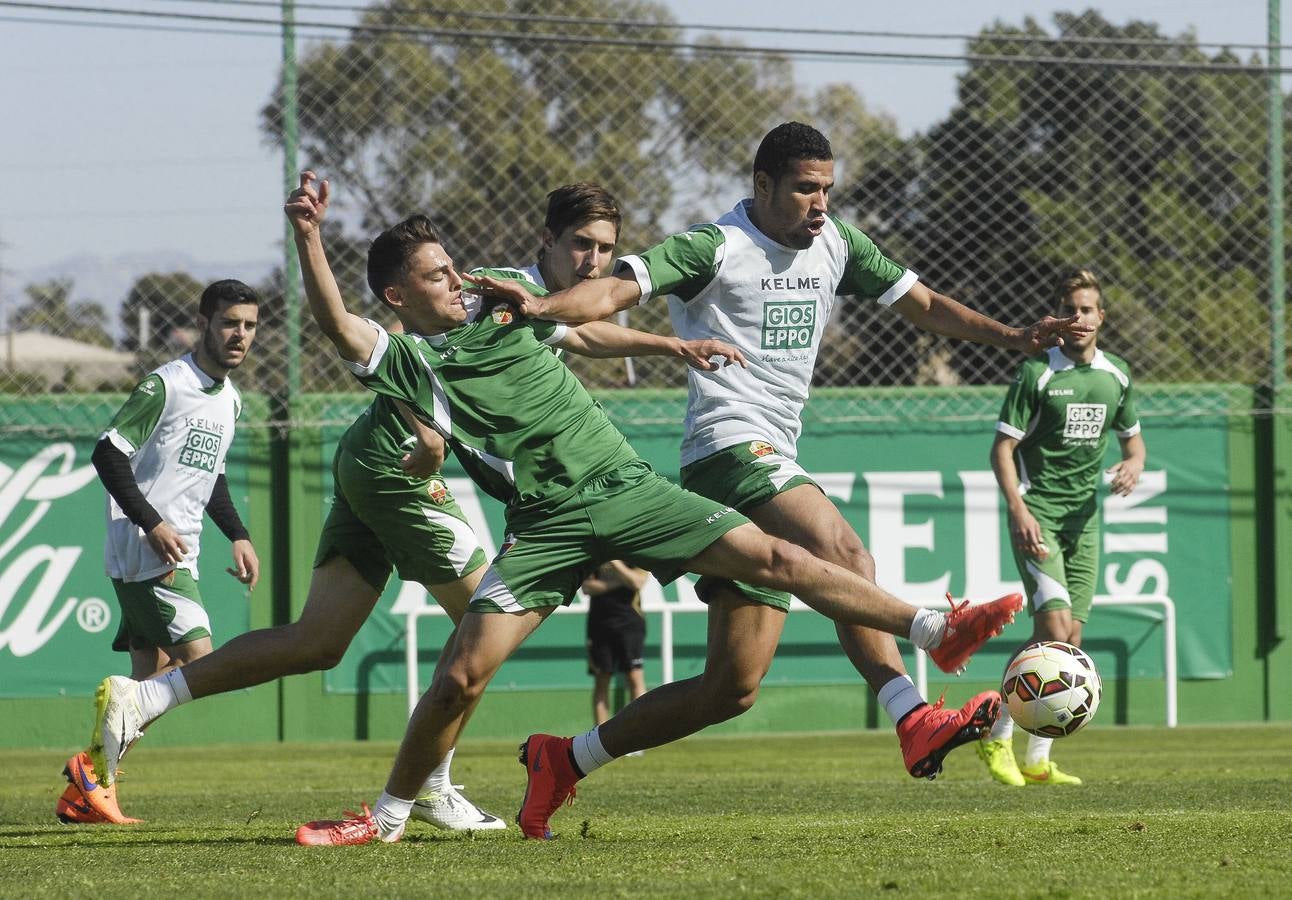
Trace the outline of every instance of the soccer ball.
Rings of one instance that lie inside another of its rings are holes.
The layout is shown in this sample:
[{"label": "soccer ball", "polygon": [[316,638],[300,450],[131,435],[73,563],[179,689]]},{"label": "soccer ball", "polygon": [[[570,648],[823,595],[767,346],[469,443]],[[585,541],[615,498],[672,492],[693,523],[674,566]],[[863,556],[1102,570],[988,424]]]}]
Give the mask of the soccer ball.
[{"label": "soccer ball", "polygon": [[1101,679],[1090,657],[1078,647],[1060,641],[1038,641],[1023,647],[1008,664],[1002,684],[1001,694],[1015,723],[1028,733],[1043,737],[1059,738],[1073,734],[1085,726],[1095,715],[1102,695]]}]

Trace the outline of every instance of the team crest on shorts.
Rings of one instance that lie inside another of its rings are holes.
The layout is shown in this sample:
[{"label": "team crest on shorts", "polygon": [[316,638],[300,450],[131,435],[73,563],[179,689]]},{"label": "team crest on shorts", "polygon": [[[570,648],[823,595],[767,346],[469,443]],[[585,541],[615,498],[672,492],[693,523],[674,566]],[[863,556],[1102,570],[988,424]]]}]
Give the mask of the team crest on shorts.
[{"label": "team crest on shorts", "polygon": [[503,306],[498,306],[492,312],[492,318],[495,323],[499,325],[504,325],[509,324],[513,321],[514,316],[511,310]]},{"label": "team crest on shorts", "polygon": [[752,441],[749,445],[749,451],[756,457],[762,457],[774,454],[776,452],[773,446],[764,441]]},{"label": "team crest on shorts", "polygon": [[428,482],[427,489],[427,493],[430,500],[437,505],[442,505],[448,501],[449,497],[449,492],[446,484],[442,479],[434,478]]}]

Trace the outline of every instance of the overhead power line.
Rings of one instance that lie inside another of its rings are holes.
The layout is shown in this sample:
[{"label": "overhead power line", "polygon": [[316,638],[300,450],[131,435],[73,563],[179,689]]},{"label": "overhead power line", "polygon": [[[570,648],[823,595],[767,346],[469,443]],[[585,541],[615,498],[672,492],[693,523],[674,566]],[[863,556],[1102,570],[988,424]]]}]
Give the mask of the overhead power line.
[{"label": "overhead power line", "polygon": [[[390,24],[346,24],[326,22],[298,22],[296,28],[361,35],[367,34],[427,40],[446,39],[465,41],[520,41],[582,47],[614,48],[632,52],[688,51],[700,56],[740,58],[775,56],[840,61],[862,61],[954,63],[965,62],[1011,65],[1064,65],[1072,67],[1252,75],[1292,73],[1292,67],[1271,68],[1260,64],[1226,63],[1196,63],[1156,60],[1028,55],[910,52],[797,47],[771,47],[619,38],[606,36],[534,32],[499,31]],[[171,11],[108,9],[99,7],[0,0],[0,9],[5,7],[157,20],[173,20],[279,29],[281,20]]]},{"label": "overhead power line", "polygon": [[[816,36],[922,40],[952,40],[969,42],[986,38],[993,41],[1030,44],[1057,42],[1070,45],[1148,47],[1182,46],[1183,39],[1168,37],[1153,38],[1058,36],[1023,34],[974,34],[800,27],[780,25],[773,26],[658,21],[595,17],[473,12],[467,11],[392,5],[379,7],[349,3],[335,4],[304,1],[293,3],[296,9],[360,14],[378,10],[399,15],[417,16],[436,15],[467,20],[646,29],[673,28],[682,30],[739,33],[772,33]],[[1192,40],[1186,46],[1200,48],[1267,50],[1271,45],[1263,43],[1207,42]],[[269,9],[281,7],[281,0],[189,0],[193,2]],[[1292,45],[1278,45],[1280,49],[1292,49]]]}]

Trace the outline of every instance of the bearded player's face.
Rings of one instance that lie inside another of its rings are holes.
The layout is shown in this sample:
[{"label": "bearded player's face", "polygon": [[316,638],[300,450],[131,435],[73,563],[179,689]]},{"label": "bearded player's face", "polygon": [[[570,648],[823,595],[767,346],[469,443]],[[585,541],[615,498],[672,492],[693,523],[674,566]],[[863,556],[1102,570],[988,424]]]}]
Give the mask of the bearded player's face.
[{"label": "bearded player's face", "polygon": [[203,329],[201,345],[205,358],[223,369],[230,370],[237,368],[245,359],[255,339],[259,308],[257,304],[245,303],[235,303],[220,307],[209,321],[199,316]]}]

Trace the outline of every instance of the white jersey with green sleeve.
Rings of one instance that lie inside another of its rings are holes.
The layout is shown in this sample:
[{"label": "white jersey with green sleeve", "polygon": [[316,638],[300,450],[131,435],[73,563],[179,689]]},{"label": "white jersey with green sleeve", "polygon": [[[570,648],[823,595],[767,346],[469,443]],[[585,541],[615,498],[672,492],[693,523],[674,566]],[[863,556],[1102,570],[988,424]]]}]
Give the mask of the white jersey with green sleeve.
[{"label": "white jersey with green sleeve", "polygon": [[1042,525],[1055,530],[1078,528],[1097,510],[1096,494],[1110,430],[1120,438],[1129,438],[1140,432],[1128,365],[1119,357],[1096,350],[1091,363],[1078,365],[1055,347],[1022,363],[1003,404],[996,430],[1019,441],[1015,456],[1024,503]]},{"label": "white jersey with green sleeve", "polygon": [[808,249],[796,250],[774,242],[753,225],[749,217],[750,200],[744,200],[718,221],[672,236],[640,255],[622,257],[617,265],[630,269],[640,286],[643,300],[668,295],[672,328],[682,339],[721,339],[743,351],[750,367],[727,366],[713,372],[688,371],[689,397],[680,464],[686,465],[730,446],[757,440],[770,442],[781,454],[793,459],[823,330],[839,295],[852,295],[890,306],[915,284],[919,276],[884,256],[866,234],[834,217],[828,217],[824,229]]},{"label": "white jersey with green sleeve", "polygon": [[225,460],[241,410],[240,395],[229,380],[217,382],[199,368],[190,354],[157,368],[135,388],[103,436],[128,457],[141,493],[188,547],[183,560],[175,565],[157,557],[141,529],[127,518],[110,494],[107,499],[107,535],[105,543],[105,566],[109,577],[128,582],[147,580],[175,568],[187,569],[197,580],[200,533],[206,508],[217,478],[225,469]]},{"label": "white jersey with green sleeve", "polygon": [[[481,472],[510,485],[509,506],[512,510],[542,509],[558,504],[591,480],[639,457],[574,375],[548,349],[566,333],[566,325],[520,318],[504,306],[484,307],[478,297],[464,294],[469,316],[468,322],[438,335],[390,334],[374,323],[378,341],[366,364],[348,363],[353,373],[373,392],[406,402],[416,415],[444,435],[473,479]],[[495,486],[490,492],[497,496],[506,493]]]}]

